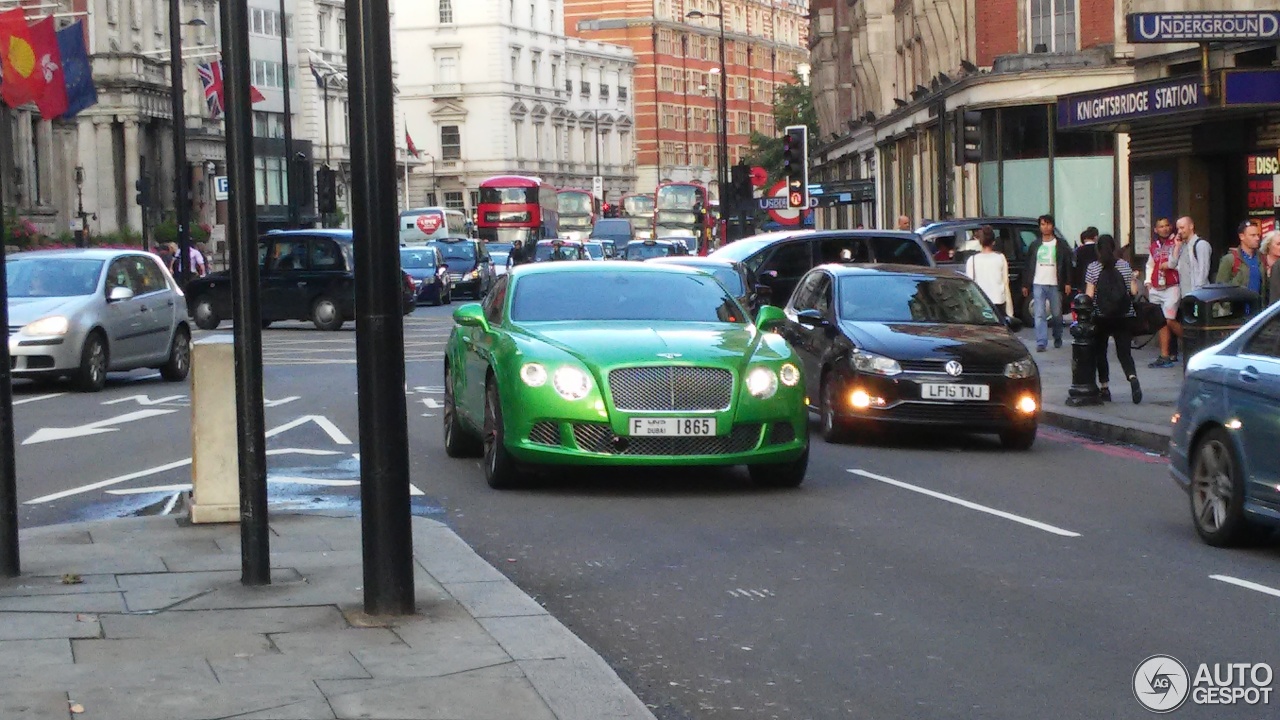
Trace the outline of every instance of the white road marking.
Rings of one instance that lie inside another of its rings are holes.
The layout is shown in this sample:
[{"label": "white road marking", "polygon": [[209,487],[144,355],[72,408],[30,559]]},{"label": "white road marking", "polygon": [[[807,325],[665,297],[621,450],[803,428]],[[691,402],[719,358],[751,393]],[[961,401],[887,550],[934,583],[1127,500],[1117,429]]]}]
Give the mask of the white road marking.
[{"label": "white road marking", "polygon": [[68,394],[66,393],[53,393],[37,396],[35,396],[12,401],[12,405],[16,406],[29,403],[56,398]]},{"label": "white road marking", "polygon": [[109,494],[121,496],[156,493],[179,493],[192,490],[192,485],[188,483],[186,484],[178,484],[132,488],[114,489],[105,491]]},{"label": "white road marking", "polygon": [[766,589],[761,590],[755,589],[749,589],[738,588],[726,591],[734,597],[751,599],[773,597],[775,593]]},{"label": "white road marking", "polygon": [[181,496],[181,492],[175,492],[170,498],[163,509],[160,515],[169,515],[174,509],[178,500]]},{"label": "white road marking", "polygon": [[426,398],[422,400],[422,401],[428,409],[438,409],[443,408],[443,404],[439,401],[435,400],[431,398]]},{"label": "white road marking", "polygon": [[187,395],[183,394],[168,396],[154,400],[150,399],[149,395],[143,394],[139,394],[102,402],[101,405],[113,405],[128,402],[136,402],[141,405],[146,406],[153,406],[162,404],[173,403],[186,399]]},{"label": "white road marking", "polygon": [[313,422],[326,432],[335,443],[342,445],[349,445],[353,442],[331,421],[327,417],[316,415],[306,415],[265,432],[265,438],[274,437],[286,431],[305,424],[309,422]]},{"label": "white road marking", "polygon": [[850,473],[939,499],[973,510],[1005,519],[1063,537],[1081,537],[1078,533],[976,503],[949,495],[858,469],[848,469]]},{"label": "white road marking", "polygon": [[298,477],[282,476],[269,476],[268,483],[307,485],[334,487],[345,487],[358,486],[361,480],[355,479],[325,479]]},{"label": "white road marking", "polygon": [[1210,578],[1215,580],[1251,590],[1276,597],[1280,597],[1280,589],[1274,588],[1229,576],[1219,575],[1211,575]]},{"label": "white road marking", "polygon": [[113,432],[117,432],[118,428],[112,426],[178,412],[174,410],[153,410],[142,410],[112,418],[96,421],[79,426],[64,428],[42,428],[24,441],[23,445],[29,445]]},{"label": "white road marking", "polygon": [[264,398],[264,407],[270,408],[280,406],[300,399],[300,396],[291,396],[277,400],[268,400]]}]

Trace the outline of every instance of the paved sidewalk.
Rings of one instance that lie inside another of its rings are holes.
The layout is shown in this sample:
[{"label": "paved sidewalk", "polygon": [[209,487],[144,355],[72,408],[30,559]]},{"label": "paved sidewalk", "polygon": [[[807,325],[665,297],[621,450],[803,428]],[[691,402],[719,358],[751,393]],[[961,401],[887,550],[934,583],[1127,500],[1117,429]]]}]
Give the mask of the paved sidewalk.
[{"label": "paved sidewalk", "polygon": [[600,657],[439,522],[414,517],[417,616],[382,621],[362,615],[360,518],[296,514],[271,517],[273,585],[257,589],[241,586],[238,525],[184,526],[185,518],[141,518],[38,528],[22,532],[23,576],[0,582],[0,718],[7,720],[142,720],[368,718],[379,719],[592,720],[654,717]]},{"label": "paved sidewalk", "polygon": [[1067,407],[1066,402],[1072,381],[1070,335],[1066,335],[1062,349],[1050,348],[1044,353],[1036,353],[1033,330],[1025,330],[1018,335],[1027,346],[1040,369],[1042,385],[1043,420],[1047,424],[1111,441],[1128,443],[1157,452],[1166,452],[1171,431],[1171,417],[1175,411],[1183,376],[1181,361],[1173,368],[1153,369],[1146,366],[1158,356],[1158,342],[1154,339],[1145,348],[1133,350],[1138,377],[1143,389],[1144,398],[1141,404],[1135,405],[1131,402],[1131,393],[1112,346],[1108,355],[1111,368],[1111,385],[1113,401],[1099,406]]}]

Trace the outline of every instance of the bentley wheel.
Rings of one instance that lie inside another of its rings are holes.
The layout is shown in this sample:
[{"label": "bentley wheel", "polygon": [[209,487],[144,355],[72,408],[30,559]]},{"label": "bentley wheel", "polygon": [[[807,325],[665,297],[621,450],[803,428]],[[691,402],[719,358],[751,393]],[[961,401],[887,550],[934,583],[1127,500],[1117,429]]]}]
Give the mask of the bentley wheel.
[{"label": "bentley wheel", "polygon": [[444,443],[446,453],[449,457],[458,458],[474,457],[480,454],[481,447],[478,439],[470,429],[465,426],[458,415],[454,391],[452,374],[446,369],[444,382],[443,419]]},{"label": "bentley wheel", "polygon": [[510,489],[519,485],[520,474],[515,462],[506,449],[501,402],[496,382],[491,380],[486,384],[483,434],[484,466],[485,476],[489,486],[495,489]]},{"label": "bentley wheel", "polygon": [[1258,533],[1256,528],[1249,523],[1244,514],[1244,486],[1241,468],[1229,436],[1225,430],[1216,428],[1206,433],[1192,452],[1190,498],[1192,517],[1197,533],[1207,544],[1217,547],[1229,547],[1239,545]]},{"label": "bentley wheel", "polygon": [[764,464],[750,465],[748,468],[751,479],[757,485],[774,488],[795,488],[801,485],[806,475],[809,455],[809,449],[807,444],[802,454],[796,459],[788,463],[776,464]]}]

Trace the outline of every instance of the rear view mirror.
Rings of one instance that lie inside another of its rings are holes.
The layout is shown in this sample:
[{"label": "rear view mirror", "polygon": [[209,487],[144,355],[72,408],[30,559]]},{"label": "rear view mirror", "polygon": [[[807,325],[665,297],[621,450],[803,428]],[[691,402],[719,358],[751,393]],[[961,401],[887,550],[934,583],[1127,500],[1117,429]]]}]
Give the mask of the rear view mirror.
[{"label": "rear view mirror", "polygon": [[768,331],[772,330],[786,322],[786,315],[781,309],[771,305],[766,305],[759,308],[756,314],[756,327],[764,331]]},{"label": "rear view mirror", "polygon": [[821,327],[826,325],[827,321],[819,311],[815,309],[807,309],[797,312],[797,319],[799,323],[808,327]]}]

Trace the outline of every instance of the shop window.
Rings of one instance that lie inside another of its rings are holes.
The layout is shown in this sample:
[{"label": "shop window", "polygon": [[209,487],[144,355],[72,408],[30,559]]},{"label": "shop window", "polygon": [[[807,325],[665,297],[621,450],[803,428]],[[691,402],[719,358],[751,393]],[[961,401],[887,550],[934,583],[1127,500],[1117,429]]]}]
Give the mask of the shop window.
[{"label": "shop window", "polygon": [[1277,48],[1273,46],[1237,53],[1234,57],[1234,63],[1236,68],[1272,68],[1277,61]]},{"label": "shop window", "polygon": [[1067,132],[1057,131],[1054,137],[1054,153],[1055,157],[1113,156],[1115,152],[1115,135],[1110,132]]},{"label": "shop window", "polygon": [[1047,105],[1027,106],[1001,109],[1002,158],[1007,160],[1046,158],[1049,156],[1049,114]]}]

